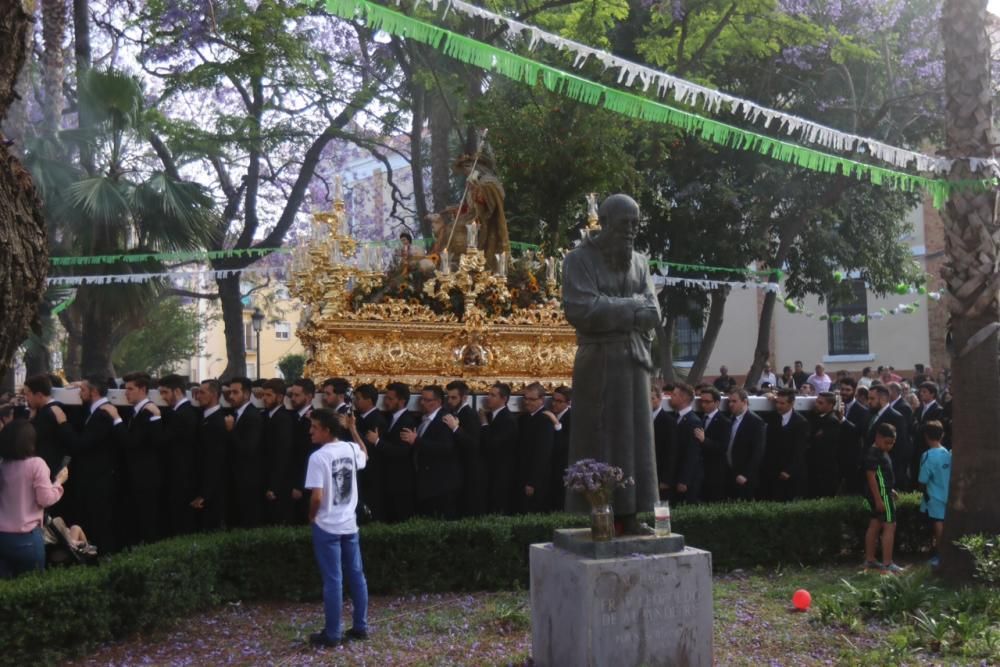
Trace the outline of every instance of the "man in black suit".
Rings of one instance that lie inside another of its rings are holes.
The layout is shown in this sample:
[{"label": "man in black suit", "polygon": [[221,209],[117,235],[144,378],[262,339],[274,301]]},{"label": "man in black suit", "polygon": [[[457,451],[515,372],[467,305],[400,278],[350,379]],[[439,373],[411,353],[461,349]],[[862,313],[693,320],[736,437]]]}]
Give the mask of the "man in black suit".
[{"label": "man in black suit", "polygon": [[[919,385],[917,394],[922,406],[914,415],[911,431],[912,439],[913,458],[911,462],[911,470],[915,479],[919,479],[919,462],[927,447],[924,432],[925,425],[932,420],[944,423],[944,410],[938,402],[939,389],[937,383],[930,381],[925,381]],[[943,445],[950,448],[950,442],[942,442]]]},{"label": "man in black suit", "polygon": [[831,392],[820,392],[815,400],[811,427],[812,432],[807,457],[808,497],[813,498],[835,496],[840,482],[839,461],[841,454],[842,437],[841,433],[842,423],[837,417],[834,411],[836,406],[836,395]]},{"label": "man in black suit", "polygon": [[[65,406],[53,399],[51,379],[46,375],[40,374],[25,379],[23,387],[23,393],[31,413],[30,420],[36,430],[36,454],[45,461],[53,475],[58,471],[63,457],[68,453],[69,442],[52,412],[52,406],[59,407],[65,414]],[[59,506],[63,506],[64,501],[60,501]]]},{"label": "man in black suit", "polygon": [[168,534],[172,536],[193,533],[197,528],[197,514],[190,504],[198,492],[197,466],[199,411],[191,403],[186,394],[186,384],[184,378],[175,374],[162,377],[157,385],[161,400],[172,408],[164,414],[164,442],[162,453],[164,457],[165,489],[164,500],[168,525]]},{"label": "man in black suit", "polygon": [[479,411],[481,430],[481,450],[486,466],[486,482],[488,511],[493,514],[508,514],[510,510],[510,492],[516,461],[517,435],[517,423],[507,406],[511,390],[509,384],[497,383],[490,388],[485,401],[486,407]]},{"label": "man in black suit", "polygon": [[545,411],[545,389],[540,383],[535,382],[528,385],[523,391],[523,409],[518,427],[518,468],[514,487],[518,501],[514,506],[515,510],[527,513],[540,513],[545,511],[548,500],[548,484],[551,476],[552,454],[554,445],[555,425],[558,421],[553,414]]},{"label": "man in black suit", "polygon": [[866,437],[866,449],[871,447],[874,443],[878,425],[882,423],[888,423],[893,426],[897,434],[897,439],[890,453],[895,481],[894,488],[901,489],[909,488],[910,484],[909,466],[912,458],[911,444],[901,436],[908,435],[903,416],[891,407],[891,398],[889,386],[881,385],[873,385],[870,390],[869,395],[872,412]]},{"label": "man in black suit", "polygon": [[789,389],[782,389],[775,392],[774,403],[776,417],[772,434],[769,438],[763,464],[765,492],[770,489],[769,498],[780,501],[787,501],[804,497],[808,488],[806,462],[806,452],[808,447],[809,425],[806,419],[794,410],[795,392]]},{"label": "man in black suit", "polygon": [[558,386],[553,392],[550,409],[558,421],[554,438],[552,472],[549,484],[549,510],[557,512],[565,511],[565,489],[563,479],[568,463],[569,440],[572,422],[572,391],[570,387],[564,386]]},{"label": "man in black suit", "polygon": [[412,447],[401,440],[401,433],[405,430],[413,430],[417,428],[417,419],[407,408],[410,396],[409,387],[403,383],[396,382],[388,385],[383,400],[388,425],[385,432],[378,435],[376,443],[372,444],[370,438],[366,438],[370,450],[381,449],[385,465],[383,479],[384,484],[385,520],[391,522],[403,521],[410,518],[415,513],[415,472]]},{"label": "man in black suit", "polygon": [[864,445],[867,428],[870,420],[870,413],[866,400],[862,401],[857,396],[857,381],[849,376],[839,380],[840,397],[843,404],[843,421],[841,427],[841,435],[840,454],[838,458],[838,469],[841,479],[840,484],[845,492],[853,495],[862,493],[863,475],[861,471],[862,458],[865,452]]},{"label": "man in black suit", "polygon": [[282,379],[267,379],[262,386],[261,399],[264,407],[262,435],[261,439],[262,483],[264,490],[262,501],[263,508],[262,515],[264,523],[270,525],[282,525],[290,523],[292,518],[291,484],[288,470],[291,465],[294,447],[294,430],[297,416],[285,409],[284,404],[286,386]]},{"label": "man in black suit", "polygon": [[731,428],[731,420],[719,410],[721,402],[721,393],[713,386],[705,386],[700,391],[700,405],[703,416],[704,428],[695,429],[694,435],[700,446],[704,470],[704,480],[702,488],[702,499],[709,502],[723,501],[726,496],[726,470],[727,466],[726,455]]},{"label": "man in black suit", "polygon": [[202,412],[201,420],[198,431],[198,455],[197,459],[198,473],[198,486],[197,495],[190,501],[190,505],[199,516],[201,530],[206,531],[218,530],[225,527],[227,518],[229,475],[228,467],[229,451],[229,432],[226,425],[226,415],[220,403],[221,387],[217,380],[206,380],[201,383],[197,396]]},{"label": "man in black suit", "polygon": [[458,449],[463,473],[463,486],[459,498],[459,516],[479,516],[486,513],[485,471],[480,446],[480,433],[481,427],[475,408],[467,404],[470,389],[465,382],[457,380],[449,383],[446,387],[446,398],[448,414],[444,418],[445,422],[453,432],[455,444]]},{"label": "man in black suit", "polygon": [[766,425],[761,418],[749,410],[748,393],[743,389],[736,389],[728,395],[728,408],[732,417],[726,453],[727,469],[727,497],[736,500],[755,500],[760,480],[760,468],[766,446]]},{"label": "man in black suit", "polygon": [[890,392],[890,407],[902,416],[903,430],[897,430],[897,439],[893,450],[903,450],[896,454],[893,460],[902,457],[901,461],[905,461],[906,474],[904,479],[896,478],[896,489],[900,491],[908,491],[913,490],[917,477],[915,468],[910,468],[914,461],[919,462],[919,457],[914,453],[916,448],[913,438],[914,422],[914,415],[913,410],[904,398],[904,394],[908,393],[909,387],[904,388],[902,382],[892,382],[887,385]]},{"label": "man in black suit", "polygon": [[418,513],[423,516],[449,519],[457,517],[457,496],[462,484],[460,460],[451,429],[444,421],[444,389],[437,385],[428,385],[421,390],[420,404],[423,417],[416,429],[403,429],[400,433],[400,441],[412,448],[416,473],[416,500]]},{"label": "man in black suit", "polygon": [[69,444],[69,453],[72,457],[73,513],[70,517],[71,522],[81,525],[92,542],[104,553],[114,552],[118,546],[114,536],[113,522],[115,484],[116,446],[125,427],[116,409],[107,399],[108,385],[106,379],[92,375],[79,384],[80,397],[84,407],[83,419],[73,428],[67,420],[66,414],[60,407],[49,405]]},{"label": "man in black suit", "polygon": [[[373,520],[383,520],[385,511],[384,490],[384,463],[383,451],[377,446],[379,435],[386,433],[388,425],[385,418],[377,408],[378,392],[373,384],[363,384],[356,388],[353,397],[355,411],[357,432],[364,439],[368,454],[366,465],[359,473],[360,499],[370,510]],[[341,419],[346,422],[346,416]]]},{"label": "man in black suit", "polygon": [[334,410],[339,415],[345,415],[350,412],[352,406],[349,398],[351,391],[351,386],[348,380],[338,377],[325,380],[322,385],[322,400],[324,407]]},{"label": "man in black suit", "polygon": [[315,394],[315,386],[311,379],[302,378],[292,383],[288,393],[295,420],[294,431],[293,451],[288,471],[289,480],[288,485],[291,490],[291,501],[293,505],[293,520],[297,523],[306,523],[308,514],[308,494],[304,493],[305,476],[309,457],[316,450],[311,441],[310,430],[311,424],[310,415],[312,411]]},{"label": "man in black suit", "polygon": [[263,427],[261,414],[251,403],[252,392],[251,381],[245,377],[237,377],[230,380],[229,401],[234,413],[225,417],[226,428],[229,433],[230,506],[229,511],[230,524],[234,527],[251,528],[260,526],[264,492],[262,477],[262,455],[261,440]]},{"label": "man in black suit", "polygon": [[677,425],[675,413],[666,411],[663,405],[664,391],[658,385],[652,385],[650,393],[650,399],[653,425],[654,445],[654,451],[656,462],[658,486],[658,495],[661,500],[670,500],[672,492],[671,482],[676,464],[676,455],[674,450]]},{"label": "man in black suit", "polygon": [[693,388],[682,382],[677,382],[671,394],[670,403],[675,412],[677,426],[674,451],[675,460],[668,465],[673,475],[670,479],[672,491],[672,500],[676,502],[696,503],[700,501],[702,484],[704,477],[704,469],[700,444],[695,435],[695,431],[704,428],[704,424],[693,409],[694,393]]},{"label": "man in black suit", "polygon": [[127,544],[151,543],[161,538],[161,498],[164,480],[163,462],[161,452],[163,441],[163,425],[159,408],[149,399],[148,394],[151,378],[147,373],[138,372],[125,375],[125,399],[132,406],[133,412],[120,439],[123,451],[124,473],[124,502],[120,510],[119,526],[125,523],[125,537]]}]

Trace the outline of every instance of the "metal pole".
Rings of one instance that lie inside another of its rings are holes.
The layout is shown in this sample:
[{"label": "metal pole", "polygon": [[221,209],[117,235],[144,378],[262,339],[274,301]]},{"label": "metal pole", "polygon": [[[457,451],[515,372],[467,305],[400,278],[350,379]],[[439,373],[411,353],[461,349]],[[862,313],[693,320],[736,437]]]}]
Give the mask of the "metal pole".
[{"label": "metal pole", "polygon": [[259,329],[255,332],[256,334],[256,348],[257,346],[256,365],[257,372],[256,375],[256,379],[260,380],[261,376],[261,355],[260,336],[261,332]]}]

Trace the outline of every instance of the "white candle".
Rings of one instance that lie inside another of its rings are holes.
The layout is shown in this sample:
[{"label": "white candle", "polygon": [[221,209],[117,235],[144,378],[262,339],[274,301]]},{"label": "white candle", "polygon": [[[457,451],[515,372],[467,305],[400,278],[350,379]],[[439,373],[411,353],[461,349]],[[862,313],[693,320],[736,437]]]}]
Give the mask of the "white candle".
[{"label": "white candle", "polygon": [[441,254],[440,263],[441,274],[447,275],[450,274],[450,263],[449,254],[447,250],[443,250]]},{"label": "white candle", "polygon": [[467,229],[467,245],[470,249],[478,246],[478,233],[480,226],[476,220],[472,220],[474,221],[466,225]]}]

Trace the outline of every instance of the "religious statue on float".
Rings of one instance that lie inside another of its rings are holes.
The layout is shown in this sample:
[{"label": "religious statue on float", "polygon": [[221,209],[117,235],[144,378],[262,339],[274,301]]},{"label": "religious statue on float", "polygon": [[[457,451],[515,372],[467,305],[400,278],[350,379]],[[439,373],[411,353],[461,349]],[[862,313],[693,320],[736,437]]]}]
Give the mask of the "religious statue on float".
[{"label": "religious statue on float", "polygon": [[468,224],[478,222],[479,227],[477,247],[484,252],[487,270],[495,271],[501,258],[510,254],[510,244],[504,208],[505,191],[502,184],[496,174],[493,160],[481,150],[475,155],[461,155],[453,165],[453,171],[466,177],[463,200],[453,209],[455,221],[453,226],[455,235]]}]

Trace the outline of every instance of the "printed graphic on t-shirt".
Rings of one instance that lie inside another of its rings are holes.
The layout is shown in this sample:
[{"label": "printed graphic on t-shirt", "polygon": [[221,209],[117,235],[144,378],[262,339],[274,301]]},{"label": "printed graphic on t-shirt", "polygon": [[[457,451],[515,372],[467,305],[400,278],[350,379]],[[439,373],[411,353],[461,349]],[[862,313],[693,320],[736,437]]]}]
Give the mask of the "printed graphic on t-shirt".
[{"label": "printed graphic on t-shirt", "polygon": [[353,467],[353,460],[349,458],[334,459],[331,463],[333,492],[332,497],[332,505],[349,505],[352,495]]}]

